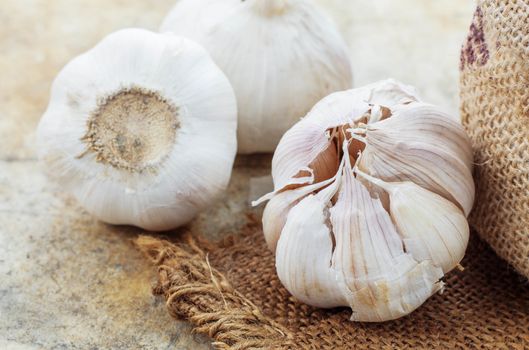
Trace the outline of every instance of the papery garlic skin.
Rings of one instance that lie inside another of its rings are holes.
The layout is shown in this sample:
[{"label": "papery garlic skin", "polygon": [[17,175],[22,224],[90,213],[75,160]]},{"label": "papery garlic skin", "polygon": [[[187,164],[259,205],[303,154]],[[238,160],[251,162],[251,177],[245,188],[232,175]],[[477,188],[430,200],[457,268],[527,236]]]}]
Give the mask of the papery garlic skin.
[{"label": "papery garlic skin", "polygon": [[273,152],[283,133],[287,130],[309,111],[316,102],[332,92],[350,88],[352,83],[352,72],[347,47],[334,25],[310,0],[181,0],[165,19],[160,29],[163,33],[169,31],[192,38],[200,43],[209,51],[216,62],[228,77],[234,88],[238,102],[239,119],[238,130],[238,153]]},{"label": "papery garlic skin", "polygon": [[311,305],[322,307],[350,306],[353,311],[351,319],[355,321],[375,322],[391,320],[407,315],[444,287],[441,277],[460,263],[468,243],[469,230],[466,218],[474,199],[471,145],[461,125],[434,106],[421,102],[413,88],[392,80],[386,80],[357,89],[335,93],[320,101],[307,116],[285,134],[274,155],[272,169],[275,190],[257,202],[269,200],[263,216],[263,230],[269,247],[275,251],[277,273],[284,286],[298,299]]},{"label": "papery garlic skin", "polygon": [[156,231],[169,229],[185,224],[225,189],[229,180],[236,151],[236,102],[234,93],[228,80],[203,48],[190,40],[170,34],[160,34],[140,29],[124,29],[109,35],[92,49],[69,62],[58,75],[53,84],[49,105],[39,124],[38,131],[39,156],[45,164],[48,174],[65,190],[73,194],[85,209],[101,220],[113,224],[129,224]]}]

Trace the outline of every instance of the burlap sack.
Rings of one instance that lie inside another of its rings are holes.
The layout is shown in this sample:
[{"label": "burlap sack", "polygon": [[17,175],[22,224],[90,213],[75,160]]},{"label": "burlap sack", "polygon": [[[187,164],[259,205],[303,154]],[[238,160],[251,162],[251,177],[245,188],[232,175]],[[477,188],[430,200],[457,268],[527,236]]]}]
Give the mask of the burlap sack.
[{"label": "burlap sack", "polygon": [[154,289],[154,293],[165,297],[168,310],[173,317],[191,322],[196,331],[209,335],[217,349],[476,349],[529,349],[529,285],[494,254],[486,244],[473,233],[466,257],[463,261],[464,272],[456,271],[446,276],[446,291],[441,295],[437,294],[409,316],[390,322],[375,324],[354,323],[348,320],[352,312],[346,308],[327,310],[314,308],[296,301],[282,286],[276,275],[273,255],[266,246],[259,223],[252,223],[235,238],[214,245],[188,236],[172,242],[151,237],[141,237],[137,242],[138,246],[158,268],[158,282]]},{"label": "burlap sack", "polygon": [[492,246],[495,251],[521,273],[529,278],[529,0],[480,0],[467,39],[463,47],[461,57],[461,111],[464,124],[473,141],[475,151],[477,196],[474,209],[470,219],[472,225],[483,238]]}]

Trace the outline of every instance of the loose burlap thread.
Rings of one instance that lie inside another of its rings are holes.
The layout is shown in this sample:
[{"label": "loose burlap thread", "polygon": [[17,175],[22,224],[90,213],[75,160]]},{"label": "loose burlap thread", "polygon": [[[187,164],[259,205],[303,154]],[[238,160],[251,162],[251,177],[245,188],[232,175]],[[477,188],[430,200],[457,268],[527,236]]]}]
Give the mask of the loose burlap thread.
[{"label": "loose burlap thread", "polygon": [[486,349],[529,349],[529,285],[492,252],[489,246],[472,233],[467,255],[462,263],[465,271],[454,271],[446,276],[446,289],[442,295],[436,294],[410,315],[395,321],[376,324],[356,323],[349,320],[352,311],[346,308],[328,310],[315,308],[296,301],[281,284],[276,275],[274,255],[268,250],[259,224],[254,220],[237,236],[213,245],[188,234],[174,242],[146,236],[138,238],[137,245],[158,269],[158,281],[152,292],[164,297],[170,314],[175,318],[189,321],[197,332],[209,335],[217,349]]},{"label": "loose burlap thread", "polygon": [[511,264],[519,272],[529,278],[529,2],[521,0],[480,0],[468,36],[461,53],[461,110],[463,122],[473,142],[475,157],[476,203],[470,218],[471,224],[499,255]]}]

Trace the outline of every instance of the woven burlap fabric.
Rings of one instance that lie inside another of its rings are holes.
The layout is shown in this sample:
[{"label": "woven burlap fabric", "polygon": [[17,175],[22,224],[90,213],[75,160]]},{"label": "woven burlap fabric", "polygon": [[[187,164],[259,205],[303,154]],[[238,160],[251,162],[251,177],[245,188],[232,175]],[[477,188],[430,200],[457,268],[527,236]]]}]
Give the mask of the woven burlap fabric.
[{"label": "woven burlap fabric", "polygon": [[463,47],[461,57],[461,110],[463,122],[472,140],[475,151],[475,174],[477,194],[475,206],[470,218],[471,224],[496,252],[529,279],[529,1],[507,0],[479,1],[467,40]]},{"label": "woven burlap fabric", "polygon": [[191,322],[196,331],[210,335],[217,349],[529,349],[529,283],[493,253],[489,246],[473,234],[466,257],[463,261],[464,271],[455,271],[446,276],[446,289],[442,295],[436,294],[417,310],[407,317],[394,321],[376,324],[356,323],[349,321],[351,311],[347,308],[326,310],[311,307],[296,301],[282,286],[276,275],[273,254],[267,249],[260,226],[254,223],[249,225],[238,237],[213,245],[193,238],[190,234],[173,242],[151,237],[142,237],[136,242],[140,248],[158,268],[158,282],[153,292],[166,298],[168,310],[173,317]]}]

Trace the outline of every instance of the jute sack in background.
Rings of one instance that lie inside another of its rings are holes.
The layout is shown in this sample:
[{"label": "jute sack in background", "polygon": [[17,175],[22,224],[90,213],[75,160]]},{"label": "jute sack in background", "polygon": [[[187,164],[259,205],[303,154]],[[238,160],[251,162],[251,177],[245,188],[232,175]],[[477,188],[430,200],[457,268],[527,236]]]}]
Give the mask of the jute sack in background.
[{"label": "jute sack in background", "polygon": [[464,125],[472,139],[475,152],[475,168],[477,195],[473,212],[470,219],[472,225],[500,256],[509,262],[518,271],[529,278],[529,0],[480,0],[466,42],[463,47],[461,57],[461,111]]},{"label": "jute sack in background", "polygon": [[460,349],[529,349],[529,284],[496,256],[486,244],[473,233],[464,262],[465,271],[454,271],[446,276],[446,291],[441,295],[437,294],[410,315],[395,321],[376,324],[356,323],[349,321],[351,310],[343,308],[327,310],[315,308],[298,302],[282,286],[276,275],[274,257],[267,247],[259,223],[253,222],[236,237],[214,245],[195,238],[196,233],[180,238],[175,243],[146,236],[138,239],[137,245],[158,269],[158,282],[152,291],[165,298],[168,310],[173,317],[189,321],[197,332],[209,334],[216,349]]}]

